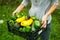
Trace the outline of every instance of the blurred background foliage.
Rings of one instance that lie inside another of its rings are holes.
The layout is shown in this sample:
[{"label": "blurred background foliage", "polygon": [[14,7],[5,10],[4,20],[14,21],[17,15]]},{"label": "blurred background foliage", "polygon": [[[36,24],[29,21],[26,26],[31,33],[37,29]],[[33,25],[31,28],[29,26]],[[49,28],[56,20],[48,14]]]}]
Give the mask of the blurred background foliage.
[{"label": "blurred background foliage", "polygon": [[4,5],[12,5],[10,6],[19,5],[20,4],[22,0],[0,0],[0,4],[1,6]]}]

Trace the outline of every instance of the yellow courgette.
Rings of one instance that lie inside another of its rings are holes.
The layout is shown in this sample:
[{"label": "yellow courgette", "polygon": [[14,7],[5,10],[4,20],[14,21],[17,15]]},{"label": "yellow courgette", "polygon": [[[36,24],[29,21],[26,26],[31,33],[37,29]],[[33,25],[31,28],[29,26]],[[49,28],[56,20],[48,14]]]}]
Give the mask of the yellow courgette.
[{"label": "yellow courgette", "polygon": [[32,24],[33,23],[33,19],[29,18],[31,19],[27,20],[21,22],[21,26],[28,26]]},{"label": "yellow courgette", "polygon": [[19,23],[25,20],[26,18],[26,16],[22,16],[24,17],[18,18],[17,17],[16,22]]}]

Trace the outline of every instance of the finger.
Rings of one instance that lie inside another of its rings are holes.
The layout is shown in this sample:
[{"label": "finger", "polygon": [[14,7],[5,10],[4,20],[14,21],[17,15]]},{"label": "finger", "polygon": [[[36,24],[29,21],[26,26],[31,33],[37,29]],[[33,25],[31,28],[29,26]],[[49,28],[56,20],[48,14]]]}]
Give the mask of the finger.
[{"label": "finger", "polygon": [[46,22],[45,20],[41,27],[44,28],[46,26]]},{"label": "finger", "polygon": [[44,23],[41,27],[42,28],[46,27]]},{"label": "finger", "polygon": [[43,20],[41,23],[41,27],[44,23],[44,22]]},{"label": "finger", "polygon": [[14,12],[12,14],[14,17]]},{"label": "finger", "polygon": [[45,21],[40,22],[43,24],[44,22]]},{"label": "finger", "polygon": [[44,24],[43,22],[42,27],[44,27],[46,23],[44,20]]},{"label": "finger", "polygon": [[15,14],[15,12],[13,12],[13,17]]},{"label": "finger", "polygon": [[46,28],[46,25],[43,27]]},{"label": "finger", "polygon": [[43,23],[45,22],[42,21],[41,25],[41,29],[43,27]]},{"label": "finger", "polygon": [[14,12],[12,15],[14,16]]},{"label": "finger", "polygon": [[42,21],[41,24],[41,29],[43,27],[44,21]]}]

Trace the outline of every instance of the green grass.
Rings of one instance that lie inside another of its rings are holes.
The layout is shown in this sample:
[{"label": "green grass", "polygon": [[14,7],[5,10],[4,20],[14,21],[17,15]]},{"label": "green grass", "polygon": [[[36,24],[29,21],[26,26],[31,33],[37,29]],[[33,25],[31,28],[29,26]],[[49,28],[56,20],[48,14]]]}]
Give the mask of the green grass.
[{"label": "green grass", "polygon": [[[4,23],[0,24],[0,40],[27,40],[19,36],[13,34],[8,31],[7,25],[6,21],[9,19],[12,14],[12,13],[16,8],[17,7],[7,6],[0,6],[0,20],[4,20]],[[50,38],[48,39],[53,40],[60,40],[60,31],[59,33],[60,29],[60,10],[56,10],[52,15],[53,16],[52,21],[51,31]],[[28,13],[29,7],[27,8],[25,8],[21,13],[23,12]],[[5,15],[5,16],[4,17],[4,15]]]},{"label": "green grass", "polygon": [[60,10],[55,10],[52,15],[53,16],[52,21],[51,31],[50,40],[60,40],[60,31],[59,33],[60,27],[60,15],[59,17],[60,13]]}]

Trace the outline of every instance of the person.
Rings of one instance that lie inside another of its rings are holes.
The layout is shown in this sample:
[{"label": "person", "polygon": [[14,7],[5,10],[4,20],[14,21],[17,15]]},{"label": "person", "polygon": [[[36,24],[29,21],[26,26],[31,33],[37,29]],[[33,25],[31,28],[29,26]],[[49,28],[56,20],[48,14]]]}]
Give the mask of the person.
[{"label": "person", "polygon": [[[51,16],[52,12],[57,8],[58,4],[58,0],[23,0],[22,2],[13,13],[14,16],[15,14],[20,12],[23,8],[27,6],[30,1],[31,3],[31,7],[29,11],[29,16],[35,16],[42,20],[42,24],[41,28],[45,28],[44,33],[43,31],[40,37],[41,37],[41,40],[48,40],[49,38],[50,33],[51,21],[52,17]],[[47,22],[46,21],[48,20],[48,25],[46,25]]]}]

